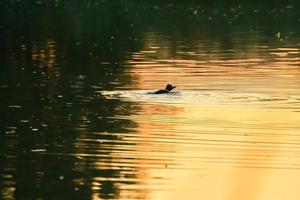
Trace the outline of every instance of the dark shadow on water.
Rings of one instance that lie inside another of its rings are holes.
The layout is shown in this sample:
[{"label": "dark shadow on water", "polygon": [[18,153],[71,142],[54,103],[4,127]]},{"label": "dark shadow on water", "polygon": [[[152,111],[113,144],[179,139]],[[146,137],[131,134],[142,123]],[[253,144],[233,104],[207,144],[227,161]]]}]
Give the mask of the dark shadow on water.
[{"label": "dark shadow on water", "polygon": [[[119,170],[88,170],[94,168],[94,160],[77,158],[76,154],[99,155],[93,149],[101,149],[101,145],[105,145],[108,142],[98,143],[83,143],[79,145],[77,140],[82,138],[91,140],[95,139],[113,142],[109,148],[113,149],[114,141],[119,139],[114,134],[126,132],[136,126],[132,121],[114,119],[114,115],[127,115],[134,114],[138,106],[116,100],[107,100],[93,92],[87,80],[77,80],[77,76],[68,75],[68,79],[64,76],[51,79],[51,72],[44,80],[39,74],[29,82],[21,81],[21,89],[10,90],[7,94],[9,98],[5,114],[5,121],[1,123],[5,129],[5,134],[1,136],[1,175],[6,177],[6,181],[2,181],[1,187],[3,198],[9,198],[9,193],[15,191],[13,196],[17,199],[32,199],[44,197],[51,199],[61,199],[70,198],[77,199],[88,198],[91,194],[91,183],[94,176],[98,174],[103,177],[118,177]],[[99,181],[103,186],[99,193],[104,199],[108,199],[118,193],[117,182],[107,181]],[[46,78],[46,86],[40,86]],[[47,152],[33,152],[41,149]],[[19,105],[14,107],[9,105]]]}]

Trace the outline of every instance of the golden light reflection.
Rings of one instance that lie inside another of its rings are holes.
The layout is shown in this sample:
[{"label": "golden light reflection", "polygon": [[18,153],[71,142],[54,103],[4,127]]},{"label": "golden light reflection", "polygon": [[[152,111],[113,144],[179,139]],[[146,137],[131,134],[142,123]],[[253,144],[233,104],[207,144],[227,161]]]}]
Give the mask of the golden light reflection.
[{"label": "golden light reflection", "polygon": [[[185,104],[172,105],[165,103],[147,103],[141,104],[141,114],[127,117],[137,123],[138,135],[135,139],[137,152],[141,152],[145,159],[140,161],[145,167],[138,169],[142,181],[142,185],[146,185],[148,199],[226,199],[230,200],[249,199],[284,199],[288,193],[291,200],[300,196],[296,182],[300,182],[300,160],[297,156],[300,142],[299,129],[300,113],[295,111],[300,102],[290,102],[290,108],[280,109],[280,102],[274,103],[276,108],[270,108],[267,104],[261,105],[258,101],[248,107],[238,100],[228,105],[221,105],[201,104],[189,105],[188,102],[196,102],[195,95],[185,96]],[[153,33],[145,35],[147,43],[142,51],[134,53],[128,62],[130,73],[137,78],[134,87],[138,89],[153,89],[163,87],[167,81],[178,85],[178,91],[193,90],[200,93],[204,90],[234,91],[237,93],[250,92],[268,101],[268,94],[279,94],[285,99],[290,99],[290,95],[295,93],[300,88],[300,71],[298,67],[298,48],[283,48],[271,49],[265,45],[254,46],[246,52],[241,54],[233,51],[223,52],[220,47],[214,47],[221,52],[209,54],[204,44],[191,44],[197,47],[197,51],[182,51],[179,46],[173,46]],[[160,185],[160,189],[150,187],[159,184],[153,177],[157,177],[164,183]],[[161,159],[161,165],[150,166],[151,162],[156,159]],[[158,46],[157,52],[148,52],[151,46]],[[124,140],[130,141],[131,137]],[[262,96],[267,94],[267,98]]]},{"label": "golden light reflection", "polygon": [[[165,120],[162,113],[157,113],[150,118],[142,120],[138,117],[133,120],[140,121],[139,133],[157,137],[148,137],[149,143],[137,143],[137,150],[144,152],[147,148],[146,161],[158,157],[170,158],[175,165],[165,169],[161,166],[157,169],[149,167],[142,170],[147,172],[147,176],[143,176],[146,185],[157,185],[151,178],[157,176],[170,181],[160,187],[169,189],[172,191],[151,191],[152,199],[197,199],[201,197],[205,199],[280,199],[286,193],[293,193],[297,196],[297,185],[286,185],[288,181],[295,179],[295,175],[300,175],[300,159],[294,155],[299,151],[298,147],[300,143],[294,141],[299,138],[297,131],[300,114],[289,110],[267,109],[253,109],[230,107],[215,108],[197,107],[186,107],[185,112],[178,112],[175,117],[170,116]],[[161,150],[150,150],[154,146],[161,146]],[[272,194],[273,186],[276,181],[276,192]],[[164,126],[164,124],[174,124],[174,126]],[[149,124],[144,127],[144,123]],[[158,126],[157,121],[161,122]]]},{"label": "golden light reflection", "polygon": [[[268,46],[261,45],[249,47],[246,52],[242,51],[222,51],[220,44],[211,42],[207,39],[202,43],[194,43],[188,48],[194,48],[198,51],[181,51],[186,48],[186,44],[180,43],[174,46],[168,41],[151,32],[145,34],[145,41],[144,49],[138,52],[133,53],[131,58],[126,62],[130,65],[129,72],[136,78],[135,87],[138,89],[152,89],[164,87],[167,82],[177,84],[179,89],[210,89],[237,90],[247,92],[266,92],[287,92],[298,89],[300,86],[299,49],[290,47],[282,48],[272,48]],[[154,51],[150,50],[152,46],[159,47]],[[208,45],[212,51],[207,50]],[[252,43],[258,43],[257,40]],[[286,83],[290,83],[287,87]],[[195,39],[194,41],[200,41]]]}]

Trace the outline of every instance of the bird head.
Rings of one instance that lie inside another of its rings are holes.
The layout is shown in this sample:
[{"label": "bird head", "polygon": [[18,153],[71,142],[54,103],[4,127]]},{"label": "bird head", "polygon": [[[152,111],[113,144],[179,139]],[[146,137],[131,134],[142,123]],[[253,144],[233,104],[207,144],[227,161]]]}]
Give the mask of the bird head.
[{"label": "bird head", "polygon": [[166,88],[164,88],[168,91],[170,91],[175,88],[177,87],[170,84],[167,84]]}]

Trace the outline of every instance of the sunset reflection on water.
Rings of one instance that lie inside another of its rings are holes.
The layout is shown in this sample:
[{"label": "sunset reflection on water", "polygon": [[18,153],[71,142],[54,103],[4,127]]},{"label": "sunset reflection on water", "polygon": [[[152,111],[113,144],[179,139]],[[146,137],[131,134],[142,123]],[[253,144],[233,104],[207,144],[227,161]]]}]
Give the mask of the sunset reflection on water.
[{"label": "sunset reflection on water", "polygon": [[[170,49],[168,43],[153,33],[145,35],[145,48],[139,52],[134,53],[127,63],[130,67],[128,72],[134,76],[136,81],[132,87],[138,89],[152,89],[164,87],[166,83],[175,83],[180,96],[167,96],[157,97],[150,102],[141,102],[140,114],[127,117],[137,123],[136,136],[138,151],[143,153],[147,160],[162,159],[161,166],[143,168],[143,181],[151,190],[149,199],[197,199],[201,198],[210,199],[283,199],[287,193],[294,197],[299,196],[296,184],[285,183],[296,183],[298,179],[300,162],[296,155],[299,150],[299,124],[300,116],[298,110],[300,105],[298,91],[300,85],[299,54],[298,48],[253,45],[247,51],[237,48],[233,51],[221,50],[218,46],[207,50],[211,46],[206,39],[203,45],[200,40],[193,39],[199,43],[192,44],[193,52],[185,52],[182,48],[186,46],[178,44],[177,48]],[[203,99],[198,99],[197,93],[205,93],[209,96],[219,93],[212,104],[206,104]],[[159,184],[150,177],[158,177],[165,182],[156,189],[150,187]],[[251,95],[255,95],[259,100],[252,102]]]},{"label": "sunset reflection on water", "polygon": [[[15,24],[0,24],[1,30],[5,31],[1,58],[0,89],[2,95],[1,108],[3,132],[0,136],[0,157],[2,161],[0,167],[0,199],[146,199],[150,200],[185,199],[261,200],[300,199],[298,184],[300,180],[300,124],[300,42],[298,33],[287,30],[279,32],[275,27],[251,26],[223,22],[229,14],[212,11],[218,22],[196,6],[192,11],[188,5],[185,16],[193,20],[186,31],[185,22],[180,22],[182,11],[180,6],[176,9],[170,3],[162,11],[152,4],[144,10],[136,8],[130,4],[134,10],[129,14],[125,3],[125,9],[118,4],[102,1],[107,7],[94,4],[100,10],[88,10],[94,5],[86,4],[81,12],[67,6],[68,14],[62,24],[46,22],[37,18],[35,22],[46,29],[39,29],[30,25],[30,30],[24,29],[21,22],[16,25],[24,35],[15,30]],[[155,90],[164,88],[168,82],[177,86],[171,93],[158,95],[150,94]],[[159,14],[163,14],[170,9],[166,25],[160,23],[163,18]],[[243,6],[234,9],[228,8],[230,13],[242,14]],[[151,13],[160,19],[152,25],[143,22],[153,20]],[[118,16],[106,16],[114,9],[118,11]],[[145,11],[150,12],[140,18],[139,14]],[[179,12],[178,16],[174,19],[173,11]],[[57,17],[63,18],[64,9]],[[284,7],[287,13],[292,7]],[[214,30],[225,31],[219,33]]]}]

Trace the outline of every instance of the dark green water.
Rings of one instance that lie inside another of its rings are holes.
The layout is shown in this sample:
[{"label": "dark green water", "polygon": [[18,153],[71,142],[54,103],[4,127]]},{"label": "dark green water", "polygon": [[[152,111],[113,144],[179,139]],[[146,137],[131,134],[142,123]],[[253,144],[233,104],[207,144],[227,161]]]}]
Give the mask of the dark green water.
[{"label": "dark green water", "polygon": [[[93,1],[86,3],[71,1],[48,3],[41,1],[30,3],[26,1],[4,1],[0,3],[0,95],[0,199],[169,199],[161,194],[176,191],[176,169],[184,173],[210,167],[207,163],[220,167],[220,171],[228,165],[234,168],[292,169],[291,176],[299,175],[300,163],[299,158],[273,163],[265,158],[291,157],[299,152],[300,128],[298,124],[300,104],[299,92],[300,84],[300,14],[298,1],[252,1],[246,4],[242,1],[191,1],[187,2],[147,1]],[[169,81],[178,85],[178,92],[174,96],[150,97],[143,91],[162,87]],[[285,116],[286,121],[275,118],[269,121],[254,117],[258,108],[261,115]],[[255,158],[237,158],[231,153],[240,151]],[[240,137],[240,133],[245,136],[245,129],[253,137],[248,140]],[[275,154],[277,145],[283,148],[283,154]],[[214,155],[223,146],[224,155]],[[206,184],[202,173],[198,178],[199,182]],[[261,146],[248,146],[249,140]],[[300,195],[292,189],[294,200]],[[230,199],[246,199],[237,195]],[[206,199],[215,199],[205,193]],[[251,186],[247,192],[253,193]],[[200,160],[204,163],[195,166]],[[188,199],[198,199],[194,196]]]}]

